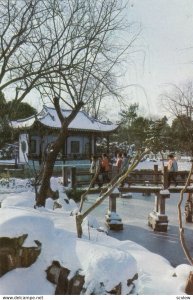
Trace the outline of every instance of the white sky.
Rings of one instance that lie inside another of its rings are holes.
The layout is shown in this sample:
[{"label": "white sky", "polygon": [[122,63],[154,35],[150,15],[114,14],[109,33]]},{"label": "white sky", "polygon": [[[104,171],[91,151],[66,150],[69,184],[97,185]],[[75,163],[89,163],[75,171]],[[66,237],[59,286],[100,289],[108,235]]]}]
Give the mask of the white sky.
[{"label": "white sky", "polygon": [[[158,100],[158,96],[166,87],[168,83],[174,83],[178,85],[183,83],[188,80],[192,80],[193,74],[193,0],[131,0],[130,5],[129,18],[141,24],[142,31],[140,36],[138,39],[137,44],[143,52],[139,52],[135,58],[135,70],[129,72],[128,76],[125,80],[127,84],[136,83],[140,85],[144,88],[147,95],[149,106],[149,112],[154,115],[162,112]],[[142,89],[136,89],[133,93],[133,102],[137,102],[142,103],[143,106],[147,106],[147,100]],[[143,65],[143,58],[145,59]]]}]

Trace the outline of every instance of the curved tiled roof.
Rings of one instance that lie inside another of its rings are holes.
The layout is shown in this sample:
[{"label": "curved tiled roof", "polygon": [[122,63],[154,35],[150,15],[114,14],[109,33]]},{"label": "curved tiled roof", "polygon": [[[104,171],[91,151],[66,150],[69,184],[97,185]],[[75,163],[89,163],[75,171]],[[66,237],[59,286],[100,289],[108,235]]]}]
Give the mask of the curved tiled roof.
[{"label": "curved tiled roof", "polygon": [[[27,129],[31,128],[34,124],[34,123],[38,122],[47,127],[57,129],[61,128],[61,124],[56,111],[55,109],[50,107],[44,106],[41,112],[38,114],[34,116],[28,118],[15,121],[11,121],[10,124],[14,129]],[[115,130],[118,126],[119,125],[113,124],[110,122],[102,122],[96,119],[89,117],[85,112],[81,111],[76,115],[76,116],[69,126],[69,130],[89,131],[98,132],[110,132]],[[66,117],[70,114],[71,110],[62,110],[63,115]]]}]

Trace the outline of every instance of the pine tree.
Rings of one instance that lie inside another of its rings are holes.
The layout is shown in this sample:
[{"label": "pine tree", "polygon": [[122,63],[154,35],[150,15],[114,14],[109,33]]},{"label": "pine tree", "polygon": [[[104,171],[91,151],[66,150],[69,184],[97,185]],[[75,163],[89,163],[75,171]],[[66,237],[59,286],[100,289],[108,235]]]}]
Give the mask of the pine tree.
[{"label": "pine tree", "polygon": [[162,152],[167,150],[170,142],[170,140],[167,129],[167,118],[165,117],[163,118],[155,121],[151,124],[150,124],[149,128],[147,131],[147,138],[145,142],[145,146],[148,148],[155,154],[159,152]]}]

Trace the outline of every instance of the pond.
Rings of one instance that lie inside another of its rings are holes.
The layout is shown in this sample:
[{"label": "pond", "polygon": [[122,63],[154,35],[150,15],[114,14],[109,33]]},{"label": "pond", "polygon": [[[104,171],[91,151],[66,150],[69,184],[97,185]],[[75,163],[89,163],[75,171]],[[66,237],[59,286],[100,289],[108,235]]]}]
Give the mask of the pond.
[{"label": "pond", "polygon": [[[144,196],[138,193],[133,193],[131,199],[118,198],[117,203],[117,212],[122,219],[123,225],[123,231],[115,231],[109,230],[108,233],[111,236],[123,241],[126,240],[130,240],[137,243],[153,252],[161,255],[167,259],[174,266],[185,263],[188,263],[181,246],[179,237],[178,220],[178,215],[177,206],[179,194],[171,194],[169,199],[166,200],[166,214],[169,220],[168,231],[163,233],[161,232],[154,232],[151,227],[148,226],[148,214],[153,211],[154,205],[154,195],[148,196]],[[105,227],[105,215],[108,209],[108,198],[90,214],[98,219],[100,226]],[[193,224],[184,222],[184,213],[183,215],[183,219],[185,230],[185,235],[188,247],[192,256],[193,256],[193,242],[192,238],[193,234]],[[96,201],[97,195],[89,195],[89,196],[83,207],[83,211]],[[184,212],[184,203],[187,197],[186,194],[183,204],[182,212]]]}]

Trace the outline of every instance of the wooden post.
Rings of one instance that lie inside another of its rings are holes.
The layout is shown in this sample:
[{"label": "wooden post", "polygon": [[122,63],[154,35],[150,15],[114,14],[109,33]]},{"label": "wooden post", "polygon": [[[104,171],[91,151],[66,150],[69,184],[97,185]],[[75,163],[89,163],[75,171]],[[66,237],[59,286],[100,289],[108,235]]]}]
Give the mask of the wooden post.
[{"label": "wooden post", "polygon": [[163,188],[166,189],[168,188],[168,170],[167,166],[164,166],[163,175]]},{"label": "wooden post", "polygon": [[158,169],[158,165],[154,165],[154,174],[153,178],[154,184],[156,184],[157,185],[159,181]]},{"label": "wooden post", "polygon": [[76,189],[76,182],[77,184],[76,175],[76,167],[71,167],[71,185],[72,189]]},{"label": "wooden post", "polygon": [[109,194],[109,209],[105,217],[106,217],[106,223],[109,228],[109,229],[114,230],[121,230],[123,229],[123,225],[122,220],[119,216],[116,211],[116,199],[120,194],[118,190],[114,190],[113,193],[112,192],[110,196]]},{"label": "wooden post", "polygon": [[62,171],[63,185],[66,186],[68,185],[68,171],[67,167],[62,167]]}]

